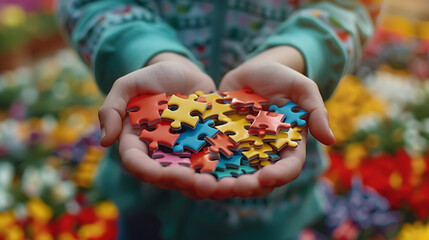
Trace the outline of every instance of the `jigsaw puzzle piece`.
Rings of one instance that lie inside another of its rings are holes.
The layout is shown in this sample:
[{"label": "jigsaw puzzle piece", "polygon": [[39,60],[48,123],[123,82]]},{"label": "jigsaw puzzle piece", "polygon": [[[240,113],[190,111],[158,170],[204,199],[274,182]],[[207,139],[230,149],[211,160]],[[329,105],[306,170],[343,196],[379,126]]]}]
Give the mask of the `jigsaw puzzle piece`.
[{"label": "jigsaw puzzle piece", "polygon": [[266,133],[276,135],[279,130],[282,129],[286,129],[290,127],[290,123],[284,123],[283,121],[284,115],[279,113],[264,111],[260,111],[257,116],[249,115],[245,118],[250,122],[252,122],[251,126],[249,128],[249,133],[252,134],[256,134],[261,137],[264,137]]},{"label": "jigsaw puzzle piece", "polygon": [[264,144],[263,147],[259,148],[251,148],[247,150],[242,151],[242,153],[247,159],[252,160],[255,158],[257,158],[260,160],[268,160],[269,158],[269,153],[273,153],[273,147],[268,144]]},{"label": "jigsaw puzzle piece", "polygon": [[253,135],[248,135],[250,136],[246,138],[241,141],[242,142],[248,142],[252,143],[255,148],[260,148],[265,144],[263,143],[270,142],[275,142],[277,138],[277,135],[269,134],[267,134],[263,137],[261,137]]},{"label": "jigsaw puzzle piece", "polygon": [[127,106],[127,111],[130,118],[131,125],[134,127],[139,127],[141,124],[146,123],[149,125],[152,125],[162,120],[160,113],[168,107],[167,102],[168,102],[168,98],[165,93],[154,95],[142,95],[131,98]]},{"label": "jigsaw puzzle piece", "polygon": [[298,127],[294,127],[289,129],[288,132],[279,132],[277,139],[277,141],[275,142],[269,143],[278,151],[282,150],[285,146],[293,147],[294,148],[298,146],[298,142],[296,141],[300,141],[302,138],[301,133],[302,129]]},{"label": "jigsaw puzzle piece", "polygon": [[218,180],[225,177],[238,177],[244,174],[251,174],[257,171],[252,167],[250,166],[245,166],[241,165],[240,167],[236,169],[228,168],[223,171],[221,170],[217,170],[212,173],[212,175],[216,177]]},{"label": "jigsaw puzzle piece", "polygon": [[301,127],[306,125],[306,121],[301,118],[305,117],[307,114],[307,112],[299,108],[298,105],[290,101],[282,107],[280,109],[279,107],[275,105],[271,105],[269,109],[271,111],[273,111],[279,113],[286,115],[285,116],[284,122],[294,125],[301,126]]},{"label": "jigsaw puzzle piece", "polygon": [[190,150],[194,152],[198,152],[202,148],[206,142],[202,137],[204,136],[208,137],[212,137],[216,135],[219,131],[218,129],[211,127],[215,125],[213,120],[207,120],[205,123],[199,123],[193,130],[192,128],[186,129],[186,131],[180,134],[178,141],[177,139],[177,144],[173,148],[173,152],[183,152],[185,148]]},{"label": "jigsaw puzzle piece", "polygon": [[261,160],[257,158],[250,161],[250,166],[260,167],[264,167],[268,165],[273,164],[272,162],[267,159],[268,160]]},{"label": "jigsaw puzzle piece", "polygon": [[244,165],[240,166],[240,170],[242,170],[244,174],[251,174],[257,171],[252,167],[248,165],[246,165],[242,166]]},{"label": "jigsaw puzzle piece", "polygon": [[211,160],[210,157],[210,152],[208,148],[206,148],[199,152],[192,154],[190,161],[191,161],[191,167],[194,171],[195,170],[199,169],[199,172],[204,173],[210,173],[214,172],[218,163],[218,160]]},{"label": "jigsaw puzzle piece", "polygon": [[176,155],[170,153],[166,153],[159,150],[157,150],[152,154],[152,158],[153,158],[164,166],[168,166],[173,165],[171,166],[178,165],[190,167],[191,163],[189,158],[182,158]]},{"label": "jigsaw puzzle piece", "polygon": [[218,163],[216,169],[219,170],[225,170],[228,166],[228,168],[232,168],[236,169],[240,168],[241,163],[241,159],[243,158],[242,154],[239,152],[235,152],[231,157],[227,158],[225,156],[221,156],[218,160]]},{"label": "jigsaw puzzle piece", "polygon": [[250,136],[248,132],[247,127],[251,125],[250,124],[244,117],[242,119],[235,121],[228,122],[225,124],[217,126],[215,127],[218,129],[223,133],[227,135],[237,144],[244,139],[248,138]]},{"label": "jigsaw puzzle piece", "polygon": [[204,93],[200,91],[199,90],[196,94],[201,97],[205,97],[210,105],[211,107],[206,110],[202,116],[203,119],[212,118],[214,118],[220,121],[224,122],[231,121],[231,120],[228,116],[224,115],[230,113],[235,113],[235,109],[231,107],[232,106],[228,103],[221,103],[218,101],[223,100],[223,97],[216,93],[212,93],[210,94],[204,95]]},{"label": "jigsaw puzzle piece", "polygon": [[225,177],[240,177],[238,176],[243,175],[243,171],[240,169],[227,169],[223,170],[217,170],[212,173],[212,175],[216,177],[219,180]]},{"label": "jigsaw puzzle piece", "polygon": [[269,161],[271,161],[275,162],[281,159],[281,158],[278,154],[274,153],[270,154],[269,155]]},{"label": "jigsaw puzzle piece", "polygon": [[254,110],[262,110],[263,106],[261,105],[266,104],[270,101],[269,100],[261,96],[253,91],[252,89],[248,88],[242,88],[244,89],[234,91],[226,92],[221,93],[226,96],[223,98],[227,101],[231,101],[231,103],[232,107],[236,108],[240,108],[252,106]]},{"label": "jigsaw puzzle piece", "polygon": [[174,146],[175,143],[179,136],[179,134],[175,134],[170,132],[171,126],[170,128],[170,123],[165,121],[164,121],[157,123],[154,130],[145,129],[143,130],[142,131],[140,135],[140,139],[148,143],[149,145],[150,150],[154,151],[158,149],[159,145],[163,145],[170,148]]},{"label": "jigsaw puzzle piece", "polygon": [[237,149],[238,145],[233,142],[228,136],[222,133],[218,133],[214,138],[208,137],[205,138],[207,142],[208,142],[212,145],[209,148],[213,158],[214,157],[215,158],[219,156],[219,152],[222,152],[225,156],[229,157],[233,155],[234,153],[229,149]]},{"label": "jigsaw puzzle piece", "polygon": [[182,98],[175,95],[172,96],[168,102],[169,108],[164,110],[161,115],[161,119],[172,120],[171,125],[172,129],[179,129],[182,127],[182,123],[194,128],[197,124],[199,120],[198,116],[191,115],[195,113],[203,114],[207,107],[207,103],[197,101],[199,97],[195,94],[191,94],[187,99]]}]

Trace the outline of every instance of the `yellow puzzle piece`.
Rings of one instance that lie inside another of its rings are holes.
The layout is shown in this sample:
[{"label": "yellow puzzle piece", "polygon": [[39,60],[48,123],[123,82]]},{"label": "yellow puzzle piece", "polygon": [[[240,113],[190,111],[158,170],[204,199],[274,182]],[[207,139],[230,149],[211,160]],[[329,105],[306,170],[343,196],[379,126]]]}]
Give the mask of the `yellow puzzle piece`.
[{"label": "yellow puzzle piece", "polygon": [[299,133],[303,130],[302,129],[298,127],[293,127],[295,128],[291,128],[286,132],[280,131],[278,134],[277,141],[270,144],[278,151],[279,151],[284,147],[288,145],[290,147],[297,147],[298,143],[297,141],[301,140],[302,138],[301,134]]},{"label": "yellow puzzle piece", "polygon": [[254,135],[248,135],[250,136],[242,140],[242,142],[252,142],[255,148],[261,148],[265,143],[266,142],[275,142],[277,138],[277,135],[271,134],[266,134],[262,139],[261,137]]},{"label": "yellow puzzle piece", "polygon": [[214,93],[204,95],[203,91],[199,91],[195,93],[201,97],[205,97],[209,103],[213,104],[211,108],[206,110],[202,116],[203,119],[212,118],[216,117],[219,121],[227,122],[232,120],[224,114],[227,113],[235,112],[235,108],[234,110],[229,103],[225,104],[216,101],[224,98],[219,95],[220,94]]},{"label": "yellow puzzle piece", "polygon": [[234,135],[229,135],[230,138],[236,143],[238,143],[244,139],[248,138],[250,136],[247,129],[245,128],[251,125],[245,118],[246,117],[242,117],[240,120],[232,121],[228,122],[225,124],[217,126],[215,127],[218,129],[223,133],[225,134],[230,133],[234,133]]},{"label": "yellow puzzle piece", "polygon": [[242,153],[246,158],[251,160],[252,159],[257,158],[260,160],[268,160],[269,158],[269,153],[273,153],[274,151],[271,145],[267,144],[265,144],[260,148],[251,148],[248,150],[246,150],[242,151]]},{"label": "yellow puzzle piece", "polygon": [[183,123],[190,126],[194,128],[199,120],[199,116],[192,116],[191,113],[196,112],[203,114],[207,107],[207,103],[201,102],[196,101],[198,97],[196,94],[191,94],[187,99],[181,98],[173,94],[168,103],[169,107],[173,106],[177,106],[177,109],[165,109],[162,114],[160,118],[172,120],[171,127],[174,129],[180,129]]}]

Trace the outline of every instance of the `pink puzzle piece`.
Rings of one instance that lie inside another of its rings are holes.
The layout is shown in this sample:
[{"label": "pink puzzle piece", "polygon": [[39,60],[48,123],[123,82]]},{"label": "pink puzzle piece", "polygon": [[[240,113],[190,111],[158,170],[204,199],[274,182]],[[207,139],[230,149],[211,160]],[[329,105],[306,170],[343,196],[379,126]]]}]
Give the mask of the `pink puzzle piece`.
[{"label": "pink puzzle piece", "polygon": [[182,158],[176,155],[170,153],[166,153],[162,151],[158,150],[152,154],[152,158],[153,158],[164,166],[178,166],[178,165],[190,167],[191,163],[189,158]]},{"label": "pink puzzle piece", "polygon": [[127,106],[127,111],[130,118],[131,125],[134,127],[139,127],[141,124],[146,123],[149,125],[152,125],[162,120],[161,119],[160,112],[161,112],[168,107],[167,102],[168,102],[168,98],[165,93],[154,95],[142,95],[135,97],[131,98]]},{"label": "pink puzzle piece", "polygon": [[290,125],[289,123],[284,123],[283,121],[284,115],[282,114],[272,112],[264,111],[260,111],[257,116],[249,115],[245,118],[250,122],[253,122],[251,126],[249,128],[249,133],[252,134],[256,134],[261,137],[264,137],[266,133],[275,135],[281,129],[287,129],[291,126]]}]

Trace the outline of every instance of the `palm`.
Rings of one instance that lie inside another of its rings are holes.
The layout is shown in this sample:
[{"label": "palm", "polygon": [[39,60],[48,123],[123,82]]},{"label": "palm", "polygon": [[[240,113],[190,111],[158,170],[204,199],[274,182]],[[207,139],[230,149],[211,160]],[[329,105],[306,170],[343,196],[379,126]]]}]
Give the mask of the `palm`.
[{"label": "palm", "polygon": [[[128,116],[123,119],[122,130],[119,137],[119,150],[124,167],[132,174],[139,179],[153,184],[162,188],[179,190],[186,195],[193,198],[206,198],[221,199],[236,196],[246,197],[262,195],[272,190],[272,187],[265,188],[261,186],[258,177],[259,173],[249,176],[243,176],[237,179],[231,178],[222,179],[218,182],[213,176],[206,174],[199,174],[188,168],[177,166],[162,167],[159,163],[153,160],[148,154],[148,147],[139,138],[142,129],[131,128]],[[144,74],[155,80],[155,82],[150,90],[157,92],[164,92],[168,94],[178,93],[185,94],[189,94],[199,90],[207,92],[214,89],[211,80],[203,81],[208,77],[200,72],[192,72],[184,71],[176,65],[165,69],[166,64],[160,69],[149,69],[151,72],[140,70],[142,72],[136,72],[133,78],[137,80],[140,74]],[[132,85],[137,87],[136,93],[146,92],[148,87],[148,83],[140,85],[140,81]]]},{"label": "palm", "polygon": [[[275,104],[281,106],[291,100],[296,103],[309,113],[308,125],[312,134],[321,142],[327,144],[332,144],[332,135],[329,134],[329,125],[327,121],[326,112],[322,100],[315,83],[299,73],[281,64],[269,61],[251,61],[244,64],[226,75],[223,80],[220,86],[220,91],[226,91],[250,87],[259,94],[271,100],[271,104]],[[270,165],[265,167],[259,171],[258,179],[261,186],[268,187],[275,187],[283,185],[295,179],[300,173],[305,160],[306,153],[307,131],[307,126],[302,130],[302,139],[295,149],[288,148],[280,152],[281,160],[274,165]]]}]

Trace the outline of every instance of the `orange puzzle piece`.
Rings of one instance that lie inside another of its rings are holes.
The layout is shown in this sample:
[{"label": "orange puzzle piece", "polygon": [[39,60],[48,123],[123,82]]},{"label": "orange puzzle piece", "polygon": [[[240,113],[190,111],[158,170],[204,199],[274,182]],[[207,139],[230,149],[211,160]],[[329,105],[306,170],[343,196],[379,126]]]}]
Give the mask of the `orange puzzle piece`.
[{"label": "orange puzzle piece", "polygon": [[159,148],[159,144],[172,148],[173,147],[180,134],[174,134],[170,132],[171,127],[170,126],[170,122],[163,121],[161,122],[160,122],[155,125],[156,129],[152,131],[147,130],[149,129],[145,129],[141,132],[140,137],[140,139],[145,141],[149,143],[149,146],[150,150],[154,151],[158,149]]},{"label": "orange puzzle piece", "polygon": [[266,104],[270,101],[269,100],[261,96],[253,91],[252,89],[248,88],[242,88],[244,89],[234,91],[226,92],[222,93],[227,96],[223,99],[231,101],[231,105],[235,108],[240,108],[252,106],[254,110],[261,110],[262,108],[262,104]]},{"label": "orange puzzle piece", "polygon": [[137,127],[146,122],[148,125],[152,125],[162,120],[161,119],[160,113],[168,107],[167,102],[168,102],[168,98],[165,93],[154,95],[142,95],[131,98],[127,106],[127,111],[130,118],[131,125],[134,127]]},{"label": "orange puzzle piece", "polygon": [[218,160],[211,160],[210,156],[210,152],[208,148],[205,148],[200,152],[192,154],[191,159],[190,157],[191,164],[191,168],[195,170],[196,169],[200,169],[200,173],[206,172],[210,173],[214,171],[215,170],[218,163]]}]

